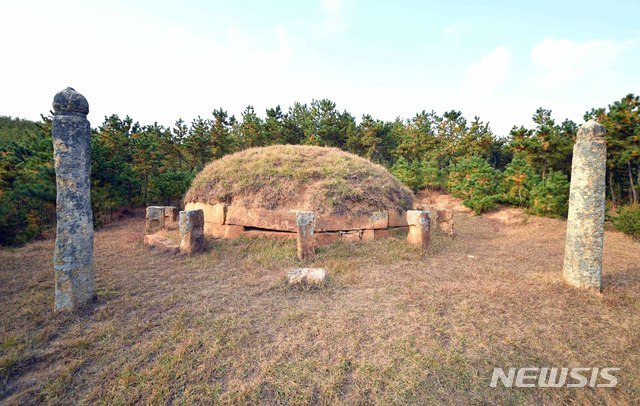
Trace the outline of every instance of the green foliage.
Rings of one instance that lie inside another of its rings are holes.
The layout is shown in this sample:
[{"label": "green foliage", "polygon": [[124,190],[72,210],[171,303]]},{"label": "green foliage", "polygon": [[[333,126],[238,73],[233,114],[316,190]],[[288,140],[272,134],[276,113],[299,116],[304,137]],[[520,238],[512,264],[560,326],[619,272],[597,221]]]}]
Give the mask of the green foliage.
[{"label": "green foliage", "polygon": [[608,106],[608,112],[606,108],[593,109],[584,116],[585,120],[594,118],[605,127],[607,131],[605,138],[607,145],[607,175],[608,197],[615,202],[622,202],[626,198],[631,204],[640,202],[640,193],[639,189],[640,177],[640,97],[630,94]]},{"label": "green foliage", "polygon": [[395,177],[415,192],[421,189],[427,188],[432,190],[437,189],[442,189],[445,185],[445,176],[444,172],[440,170],[434,161],[418,161],[408,162],[405,158],[401,156],[392,167],[390,170]]},{"label": "green foliage", "polygon": [[422,178],[417,170],[416,165],[413,163],[408,162],[405,158],[401,156],[396,162],[390,170],[393,175],[399,180],[406,185],[415,192],[423,187],[423,182]]},{"label": "green foliage", "polygon": [[520,154],[544,179],[550,170],[561,171],[565,173],[570,173],[573,141],[577,132],[577,125],[571,121],[567,120],[558,126],[551,117],[551,111],[539,108],[534,115],[532,119],[537,126],[533,129],[527,129],[523,127],[512,129],[510,134],[511,138],[509,145],[514,154]]},{"label": "green foliage", "polygon": [[460,161],[451,168],[448,179],[448,187],[450,192],[455,196],[464,199],[464,205],[470,208],[479,214],[495,207],[498,199],[498,189],[500,176],[499,172],[494,168],[484,159],[478,156],[474,156]]},{"label": "green foliage", "polygon": [[402,155],[395,163],[389,171],[400,181],[406,185],[415,192],[420,186],[420,182],[417,178],[416,174],[413,170],[412,166]]},{"label": "green foliage", "polygon": [[530,202],[531,192],[540,182],[540,178],[533,168],[520,155],[516,155],[512,161],[506,166],[503,172],[500,187],[500,200],[505,203],[516,206],[528,207]]},{"label": "green foliage", "polygon": [[[498,202],[529,208],[535,213],[554,216],[565,216],[573,144],[578,125],[568,119],[557,125],[549,110],[539,108],[533,116],[534,128],[514,127],[507,138],[494,135],[488,125],[477,117],[469,121],[457,110],[442,113],[422,111],[408,120],[382,121],[365,114],[359,124],[349,112],[338,110],[334,101],[314,100],[309,104],[295,103],[285,112],[278,106],[267,110],[264,119],[249,105],[238,120],[221,108],[214,110],[209,117],[199,117],[187,124],[180,118],[171,129],[156,124],[141,125],[128,117],[109,116],[92,133],[92,203],[96,222],[122,208],[158,203],[177,204],[194,176],[208,163],[231,153],[253,147],[280,144],[302,144],[337,147],[364,157],[390,168],[393,174],[414,191],[422,189],[448,189],[465,200],[465,204],[478,212],[489,210]],[[0,245],[27,242],[55,223],[55,182],[51,146],[51,119],[44,117],[40,123],[0,116]],[[596,118],[607,130],[607,195],[616,205],[640,201],[640,97],[629,94],[605,108],[592,109],[584,119]]]},{"label": "green foliage", "polygon": [[194,171],[170,169],[155,176],[152,181],[154,186],[155,191],[154,200],[161,202],[167,205],[175,204],[179,204],[179,203],[188,189],[197,172]]},{"label": "green foliage", "polygon": [[630,236],[635,240],[640,240],[640,204],[633,204],[631,205],[623,206],[619,211],[617,217],[613,221],[616,228],[626,234]]},{"label": "green foliage", "polygon": [[545,179],[536,185],[531,191],[530,202],[529,204],[532,212],[539,215],[548,216],[557,216],[566,217],[568,210],[568,204],[570,183],[566,175],[560,172],[550,171]]},{"label": "green foliage", "polygon": [[447,177],[445,171],[441,170],[435,160],[427,161],[423,160],[418,162],[415,170],[420,174],[422,181],[422,188],[433,190],[442,189],[446,188]]},{"label": "green foliage", "polygon": [[22,120],[0,117],[0,244],[5,245],[20,244],[29,241],[54,224],[55,218],[55,202],[56,196],[52,146],[50,138],[51,121],[45,117],[40,124]]}]

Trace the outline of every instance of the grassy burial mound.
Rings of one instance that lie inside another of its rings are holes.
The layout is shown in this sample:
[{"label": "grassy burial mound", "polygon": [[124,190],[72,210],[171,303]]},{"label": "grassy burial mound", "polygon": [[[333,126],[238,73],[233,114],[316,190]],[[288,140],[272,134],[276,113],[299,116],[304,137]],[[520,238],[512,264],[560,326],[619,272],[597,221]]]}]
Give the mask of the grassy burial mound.
[{"label": "grassy burial mound", "polygon": [[295,231],[295,209],[316,212],[316,230],[320,232],[352,231],[362,237],[364,230],[385,229],[395,226],[405,226],[406,221],[396,219],[410,208],[414,197],[410,190],[399,182],[384,168],[358,156],[333,148],[307,146],[280,145],[268,147],[248,149],[222,158],[211,163],[195,178],[184,199],[187,210],[201,208],[205,211],[205,234],[231,238],[243,233],[254,233],[264,230],[290,233]]}]

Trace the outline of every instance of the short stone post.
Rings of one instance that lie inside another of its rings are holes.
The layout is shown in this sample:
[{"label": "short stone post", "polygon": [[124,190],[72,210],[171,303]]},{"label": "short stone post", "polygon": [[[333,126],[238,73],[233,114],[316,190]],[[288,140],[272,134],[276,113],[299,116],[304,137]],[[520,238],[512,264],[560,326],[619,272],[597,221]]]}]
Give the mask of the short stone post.
[{"label": "short stone post", "polygon": [[297,238],[297,255],[299,260],[306,261],[313,261],[315,258],[315,237],[314,233],[315,225],[315,215],[313,212],[303,211],[297,211],[296,214]]},{"label": "short stone post", "polygon": [[409,210],[407,213],[407,220],[409,227],[409,231],[407,237],[408,242],[418,246],[425,250],[427,249],[430,243],[430,223],[429,211],[419,210]]},{"label": "short stone post", "polygon": [[56,238],[53,261],[55,273],[55,310],[71,310],[94,299],[93,226],[93,216],[90,198],[90,173],[91,159],[90,136],[90,124],[86,117],[89,111],[88,103],[85,97],[71,88],[67,88],[55,95],[53,102],[54,114],[52,131],[57,194],[56,205]]},{"label": "short stone post", "polygon": [[146,208],[145,227],[145,234],[148,235],[153,234],[163,229],[165,225],[165,207],[161,206],[150,206]]},{"label": "short stone post", "polygon": [[174,223],[178,221],[178,218],[179,212],[177,208],[173,206],[164,206],[165,213],[164,211],[165,222],[172,222]]},{"label": "short stone post", "polygon": [[575,287],[601,290],[602,263],[604,230],[605,206],[606,144],[604,138],[606,131],[604,127],[591,119],[579,129],[573,151],[571,179],[563,275],[566,282]]},{"label": "short stone post", "polygon": [[187,255],[203,251],[205,242],[204,237],[204,213],[202,209],[196,210],[180,211],[179,216],[179,229],[181,238],[180,247],[180,253]]}]

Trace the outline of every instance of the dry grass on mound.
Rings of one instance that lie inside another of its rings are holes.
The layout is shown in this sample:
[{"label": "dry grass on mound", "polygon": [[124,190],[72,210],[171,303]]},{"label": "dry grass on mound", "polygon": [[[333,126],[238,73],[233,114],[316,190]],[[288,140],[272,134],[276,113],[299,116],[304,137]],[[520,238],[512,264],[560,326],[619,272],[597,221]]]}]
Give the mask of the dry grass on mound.
[{"label": "dry grass on mound", "polygon": [[306,146],[279,145],[269,147],[248,149],[222,158],[211,163],[196,177],[185,197],[184,202],[229,203],[241,204],[246,207],[256,207],[270,209],[296,209],[339,214],[350,212],[368,212],[381,209],[410,209],[413,197],[411,191],[394,178],[386,169],[358,156],[333,148]]},{"label": "dry grass on mound", "polygon": [[[452,240],[437,235],[427,256],[405,244],[401,237],[352,245],[340,243],[319,250],[316,265],[329,268],[329,285],[319,290],[288,289],[283,282],[286,268],[296,265],[294,241],[244,240],[214,241],[209,253],[189,258],[162,254],[142,247],[143,220],[135,219],[109,225],[95,235],[97,301],[91,312],[52,315],[53,277],[51,258],[54,241],[42,241],[0,253],[0,403],[13,404],[53,403],[60,404],[594,404],[639,404],[640,398],[640,246],[620,233],[606,231],[604,291],[600,297],[565,286],[561,279],[564,221],[534,218],[525,226],[505,226],[484,217],[457,216],[458,237]],[[619,367],[617,388],[490,388],[489,383],[493,367]]]}]

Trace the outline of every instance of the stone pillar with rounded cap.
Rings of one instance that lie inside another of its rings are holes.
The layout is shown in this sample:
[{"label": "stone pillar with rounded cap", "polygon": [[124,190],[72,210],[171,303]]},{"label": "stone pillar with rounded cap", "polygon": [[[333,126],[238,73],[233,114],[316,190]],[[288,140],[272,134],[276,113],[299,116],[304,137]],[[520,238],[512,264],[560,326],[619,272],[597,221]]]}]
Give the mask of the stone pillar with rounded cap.
[{"label": "stone pillar with rounded cap", "polygon": [[578,130],[576,142],[573,149],[571,180],[563,272],[563,276],[566,282],[577,287],[597,290],[601,290],[605,208],[606,144],[604,138],[606,131],[604,127],[591,119]]},{"label": "stone pillar with rounded cap", "polygon": [[428,249],[430,243],[431,221],[430,223],[429,211],[421,210],[409,210],[407,213],[407,222],[409,226],[409,231],[407,237],[407,241],[412,244],[418,246],[424,250]]},{"label": "stone pillar with rounded cap", "polygon": [[90,136],[90,124],[86,117],[89,111],[88,103],[85,97],[71,88],[67,88],[55,95],[53,103],[54,113],[52,131],[57,194],[56,203],[56,238],[53,261],[55,274],[55,310],[71,310],[94,299],[93,226],[93,216],[90,198],[90,173],[91,159]]},{"label": "stone pillar with rounded cap", "polygon": [[307,261],[311,261],[315,259],[315,234],[314,236],[315,228],[315,216],[314,212],[304,211],[297,211],[296,214],[297,240],[297,255],[300,260]]}]

